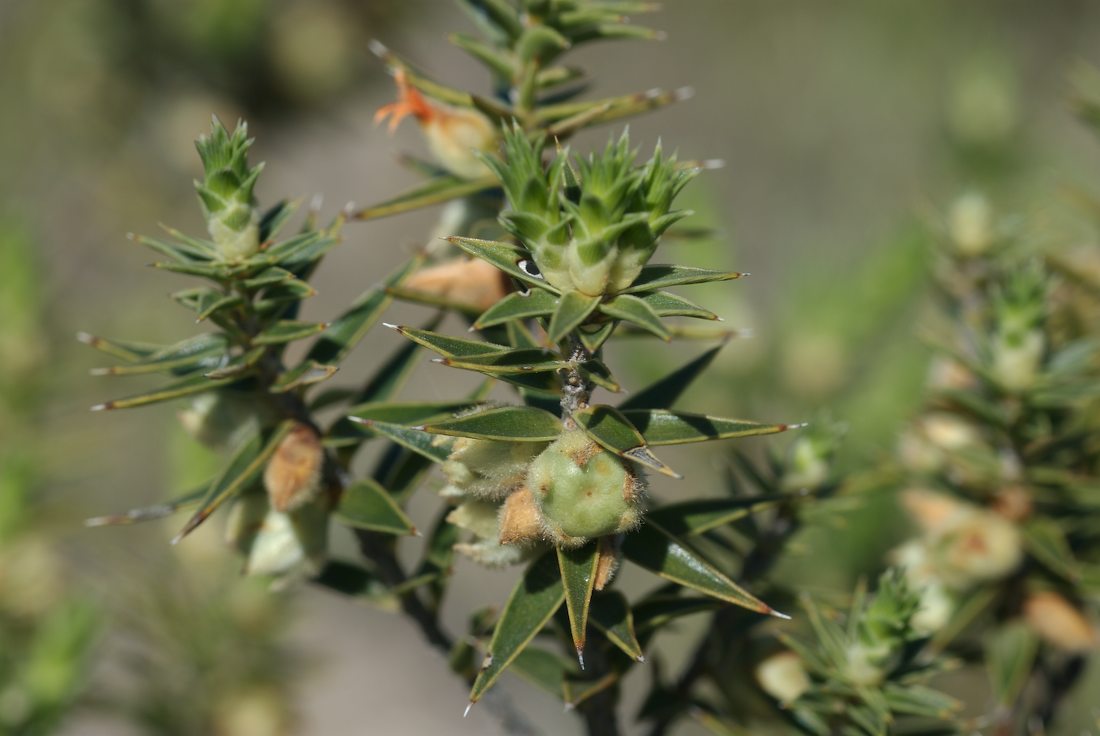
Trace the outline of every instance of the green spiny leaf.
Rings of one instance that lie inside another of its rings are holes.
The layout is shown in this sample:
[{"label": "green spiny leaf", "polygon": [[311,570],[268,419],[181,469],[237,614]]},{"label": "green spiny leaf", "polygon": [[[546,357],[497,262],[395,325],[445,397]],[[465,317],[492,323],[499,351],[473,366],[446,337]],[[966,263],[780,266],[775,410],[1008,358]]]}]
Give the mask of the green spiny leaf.
[{"label": "green spiny leaf", "polygon": [[274,454],[282,440],[288,435],[294,423],[288,422],[283,423],[265,439],[258,435],[243,444],[236,452],[224,470],[211,484],[200,506],[172,541],[175,545],[200,525],[226,501],[246,490],[258,479],[270,457]]},{"label": "green spiny leaf", "polygon": [[395,197],[355,212],[351,217],[358,220],[371,220],[403,213],[465,197],[471,196],[498,186],[496,177],[487,177],[471,180],[447,174],[431,179]]},{"label": "green spiny leaf", "polygon": [[446,239],[468,254],[486,261],[514,277],[522,283],[557,294],[557,290],[543,279],[529,274],[518,266],[519,262],[530,258],[523,250],[507,243],[454,236]]},{"label": "green spiny leaf", "polygon": [[207,392],[237,382],[240,378],[228,378],[217,380],[211,380],[201,375],[187,377],[176,382],[152,391],[105,402],[91,407],[92,411],[103,411],[132,408],[154,404]]},{"label": "green spiny leaf", "polygon": [[710,563],[695,553],[675,536],[650,519],[640,529],[626,536],[623,545],[623,552],[627,559],[667,579],[715,598],[764,614],[783,616],[739,586]]},{"label": "green spiny leaf", "polygon": [[372,287],[359,296],[349,309],[334,321],[327,328],[310,349],[307,358],[320,363],[338,365],[358,343],[378,318],[391,301],[385,289],[398,285],[422,264],[423,256],[417,256],[405,263],[380,286]]},{"label": "green spiny leaf", "polygon": [[498,407],[440,422],[434,422],[424,427],[424,431],[436,434],[498,440],[537,442],[551,441],[557,439],[562,430],[561,420],[551,413],[539,408],[528,406],[505,406]]},{"label": "green spiny leaf", "polygon": [[617,647],[633,660],[640,662],[645,660],[641,646],[636,637],[632,613],[625,597],[617,591],[604,591],[595,594],[592,598],[589,614],[592,624],[603,633]]},{"label": "green spiny leaf", "polygon": [[569,291],[562,295],[554,312],[549,325],[548,332],[549,340],[554,343],[559,343],[571,332],[580,326],[600,304],[600,297],[587,296],[577,291]]},{"label": "green spiny leaf", "polygon": [[745,274],[736,272],[724,272],[683,266],[651,264],[644,267],[638,277],[629,288],[623,290],[623,294],[635,294],[641,292],[649,292],[674,286],[732,280],[745,276]]},{"label": "green spiny leaf", "polygon": [[596,572],[599,559],[599,545],[594,541],[584,546],[574,549],[557,548],[556,552],[573,642],[581,668],[585,668],[583,656],[586,639],[586,632],[590,605],[596,579]]},{"label": "green spiny leaf", "polygon": [[408,517],[385,488],[372,479],[364,478],[346,488],[335,512],[337,519],[347,525],[357,528],[398,535],[417,535],[416,528]]},{"label": "green spiny leaf", "polygon": [[477,329],[483,329],[511,321],[546,316],[554,313],[558,303],[558,298],[549,292],[540,290],[532,290],[526,293],[513,292],[499,301],[478,317],[474,324]]},{"label": "green spiny leaf", "polygon": [[669,409],[683,393],[711,364],[716,356],[727,343],[723,342],[688,363],[643,389],[631,395],[619,405],[620,411],[648,409]]},{"label": "green spiny leaf", "polygon": [[601,313],[613,318],[634,324],[666,341],[671,340],[671,334],[662,322],[659,316],[651,306],[644,300],[629,294],[622,294],[598,306]]},{"label": "green spiny leaf", "polygon": [[328,328],[329,324],[294,320],[279,320],[253,337],[252,343],[256,345],[280,345],[314,336]]},{"label": "green spiny leaf", "polygon": [[470,704],[477,702],[550,619],[562,604],[564,596],[561,580],[554,555],[545,554],[527,568],[526,572],[513,591],[494,630],[484,665],[478,674],[470,693]]},{"label": "green spiny leaf", "polygon": [[612,407],[604,405],[593,405],[573,413],[572,417],[588,436],[606,449],[624,458],[632,460],[668,476],[677,478],[681,477],[650,452],[643,436],[633,424],[621,413]]},{"label": "green spiny leaf", "polygon": [[782,432],[803,426],[799,424],[763,424],[755,422],[664,410],[631,409],[623,412],[623,417],[641,432],[647,444],[655,446],[682,444],[705,441],[762,435]]}]

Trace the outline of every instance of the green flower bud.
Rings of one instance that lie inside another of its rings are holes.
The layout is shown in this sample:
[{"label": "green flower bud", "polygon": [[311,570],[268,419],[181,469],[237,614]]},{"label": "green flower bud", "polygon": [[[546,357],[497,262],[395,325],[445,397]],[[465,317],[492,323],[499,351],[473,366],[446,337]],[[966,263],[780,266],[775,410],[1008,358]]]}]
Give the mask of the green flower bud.
[{"label": "green flower bud", "polygon": [[466,501],[451,511],[447,518],[448,522],[473,534],[475,540],[454,545],[455,551],[483,565],[490,567],[503,567],[521,563],[529,559],[534,548],[529,545],[502,543],[502,526],[504,522],[506,503],[503,507],[495,503],[474,499]]},{"label": "green flower bud", "polygon": [[204,180],[195,182],[195,187],[204,211],[210,236],[218,246],[225,260],[243,259],[257,252],[260,246],[258,217],[252,192],[264,164],[249,168],[246,154],[253,141],[247,137],[247,124],[240,121],[231,136],[219,120],[214,119],[211,134],[202,136],[195,143],[204,167]]},{"label": "green flower bud", "polygon": [[542,516],[544,533],[558,546],[579,546],[591,538],[630,531],[641,522],[644,503],[644,482],[616,456],[606,451],[577,429],[565,433],[532,461],[527,477],[527,485],[533,494]]},{"label": "green flower bud", "polygon": [[455,495],[464,495],[483,500],[501,501],[524,482],[529,464],[547,445],[543,443],[498,441],[461,438],[455,442],[451,455],[441,468],[450,482],[446,492]]},{"label": "green flower bud", "polygon": [[257,421],[257,404],[253,396],[230,389],[200,394],[190,401],[189,405],[177,413],[180,422],[187,433],[204,445],[213,449],[218,449],[230,446],[249,428],[254,427]]},{"label": "green flower bud", "polygon": [[542,165],[543,137],[530,142],[521,129],[505,130],[505,160],[488,157],[484,160],[502,182],[511,209],[500,217],[504,227],[528,248],[543,278],[560,291],[578,291],[589,296],[618,293],[631,285],[652,256],[664,231],[688,213],[671,209],[674,198],[695,173],[679,165],[673,157],[663,157],[660,147],[645,165],[636,166],[637,152],[631,148],[626,133],[600,153],[579,161],[572,159],[567,151],[558,155],[547,168]]}]

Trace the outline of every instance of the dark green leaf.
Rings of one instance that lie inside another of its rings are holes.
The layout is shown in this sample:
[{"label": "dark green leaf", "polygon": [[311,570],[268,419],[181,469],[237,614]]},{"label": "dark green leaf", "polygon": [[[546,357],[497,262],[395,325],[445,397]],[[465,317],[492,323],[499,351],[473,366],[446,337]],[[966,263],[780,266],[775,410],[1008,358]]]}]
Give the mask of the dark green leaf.
[{"label": "dark green leaf", "polygon": [[474,324],[475,328],[482,329],[505,323],[510,321],[545,316],[553,313],[558,303],[558,297],[548,291],[538,290],[531,290],[525,293],[521,292],[510,293],[478,317]]},{"label": "dark green leaf", "polygon": [[619,405],[620,411],[640,409],[668,409],[678,400],[683,393],[711,364],[718,353],[727,344],[723,342],[688,363],[643,389],[631,395]]},{"label": "dark green leaf", "polygon": [[205,377],[212,380],[241,376],[251,370],[265,353],[266,348],[258,347],[235,357],[225,365],[205,373]]},{"label": "dark green leaf", "polygon": [[284,422],[264,440],[258,434],[246,442],[237,450],[223,472],[211,483],[199,508],[171,542],[176,544],[195,529],[225,502],[246,490],[259,478],[267,462],[277,449],[280,442],[286,437],[293,425],[291,422]]},{"label": "dark green leaf", "polygon": [[561,420],[551,413],[539,408],[528,406],[502,406],[444,421],[431,423],[423,428],[428,433],[487,439],[532,442],[552,441],[558,438],[562,430]]},{"label": "dark green leaf", "polygon": [[470,693],[470,703],[477,702],[560,607],[565,598],[555,556],[547,553],[531,564],[513,591],[494,630],[484,665],[478,674]]},{"label": "dark green leaf", "polygon": [[124,365],[92,370],[93,375],[130,375],[163,372],[171,372],[179,375],[204,368],[211,369],[225,361],[229,342],[224,335],[217,333],[205,333],[157,350],[147,356],[132,359]]},{"label": "dark green leaf", "polygon": [[632,659],[641,662],[645,661],[641,646],[636,637],[632,613],[624,596],[617,591],[604,591],[595,594],[592,599],[589,614],[592,624],[598,629],[616,646]]},{"label": "dark green leaf", "polygon": [[600,304],[600,296],[588,296],[576,291],[568,291],[561,296],[549,324],[548,331],[548,337],[551,342],[556,343],[563,341],[568,334],[579,327]]},{"label": "dark green leaf", "polygon": [[677,478],[682,477],[666,465],[650,452],[642,435],[618,410],[606,405],[594,405],[573,413],[572,417],[580,428],[590,437],[606,449],[624,458],[631,460],[668,476]]},{"label": "dark green leaf", "polygon": [[468,412],[481,406],[481,401],[459,400],[461,401],[431,402],[369,402],[352,407],[348,411],[349,415],[359,422],[377,421],[404,425],[421,424],[437,418],[449,418],[460,412]]},{"label": "dark green leaf", "polygon": [[658,290],[673,286],[731,280],[740,278],[746,274],[735,272],[724,272],[683,266],[650,264],[644,267],[636,280],[626,289],[621,293],[632,294]]},{"label": "dark green leaf", "polygon": [[366,478],[358,481],[345,489],[335,513],[338,520],[352,527],[399,535],[417,535],[416,528],[406,514],[397,504],[385,488],[372,479]]},{"label": "dark green leaf", "polygon": [[647,444],[655,446],[683,444],[704,441],[773,434],[805,426],[798,424],[763,424],[755,422],[664,410],[628,410],[622,413],[629,422],[641,432]]},{"label": "dark green leaf", "polygon": [[512,664],[512,671],[519,675],[524,679],[557,698],[562,697],[562,684],[567,674],[571,674],[572,670],[568,662],[558,655],[534,646],[528,646],[519,653]]},{"label": "dark green leaf", "polygon": [[389,304],[391,300],[386,290],[399,284],[422,264],[424,258],[419,256],[411,259],[403,265],[382,284],[368,289],[359,296],[349,309],[334,321],[311,347],[307,357],[320,363],[338,365],[359,342]]},{"label": "dark green leaf", "polygon": [[418,429],[412,429],[382,422],[367,421],[362,423],[376,433],[433,461],[439,463],[444,462],[450,454],[451,442],[447,441],[440,442],[441,438]]},{"label": "dark green leaf", "polygon": [[618,323],[616,322],[609,322],[594,330],[580,329],[578,333],[582,344],[590,354],[596,354],[598,351],[614,331]]},{"label": "dark green leaf", "polygon": [[600,312],[610,317],[634,324],[666,341],[671,339],[671,334],[661,321],[660,317],[647,302],[635,296],[628,294],[622,294],[607,302],[600,305]]},{"label": "dark green leaf", "polygon": [[356,564],[336,560],[328,562],[317,577],[312,581],[335,592],[354,598],[359,598],[376,605],[385,605],[396,609],[397,603],[395,596],[375,574]]},{"label": "dark green leaf", "polygon": [[739,586],[658,524],[648,520],[638,531],[626,535],[623,545],[623,552],[626,557],[640,566],[681,585],[759,613],[783,616]]},{"label": "dark green leaf", "polygon": [[893,712],[943,720],[950,718],[960,710],[962,704],[954,698],[925,686],[917,684],[908,684],[886,683],[884,693],[888,707]]},{"label": "dark green leaf", "polygon": [[599,545],[594,541],[582,547],[573,549],[557,548],[556,552],[573,642],[581,668],[584,669],[584,651],[589,610],[596,579],[596,572],[599,559]]},{"label": "dark green leaf", "polygon": [[991,631],[988,635],[985,643],[986,665],[998,703],[1008,706],[1014,703],[1026,684],[1032,669],[1039,645],[1038,639],[1025,622],[1017,620],[1003,625]]},{"label": "dark green leaf", "polygon": [[446,336],[432,331],[387,324],[386,326],[395,330],[407,338],[424,347],[446,357],[463,357],[487,354],[493,352],[503,352],[511,350],[508,346],[494,344],[476,340]]},{"label": "dark green leaf", "polygon": [[486,261],[523,283],[557,294],[557,290],[540,277],[533,276],[518,267],[519,261],[531,258],[526,252],[508,243],[467,238],[454,236],[447,239],[451,243],[470,255]]},{"label": "dark green leaf", "polygon": [[132,509],[123,513],[89,518],[85,520],[84,525],[90,527],[127,525],[147,521],[161,519],[171,515],[177,511],[198,505],[206,494],[207,489],[204,487],[167,502],[146,507]]},{"label": "dark green leaf", "polygon": [[279,320],[253,337],[252,343],[256,345],[279,345],[310,337],[324,331],[329,325],[325,323],[320,323],[291,320]]},{"label": "dark green leaf", "polygon": [[663,291],[640,294],[637,296],[649,306],[658,317],[666,317],[679,316],[715,320],[719,319],[717,315],[677,295]]},{"label": "dark green leaf", "polygon": [[297,366],[279,375],[270,390],[274,393],[285,393],[298,388],[322,382],[333,376],[338,371],[338,367],[334,365],[324,365],[312,360],[307,360]]},{"label": "dark green leaf", "polygon": [[152,391],[106,402],[91,407],[91,411],[104,411],[139,407],[199,394],[229,385],[240,379],[232,378],[212,380],[200,375],[189,377]]},{"label": "dark green leaf", "polygon": [[543,348],[498,351],[477,355],[438,358],[436,361],[448,366],[496,376],[519,374],[530,374],[542,372],[555,372],[567,365],[565,361],[560,360],[556,352]]},{"label": "dark green leaf", "polygon": [[261,242],[269,241],[278,234],[284,224],[300,205],[300,200],[288,201],[284,200],[279,202],[264,212],[259,222],[260,238]]},{"label": "dark green leaf", "polygon": [[1040,517],[1031,520],[1023,525],[1023,535],[1027,549],[1038,561],[1052,572],[1070,582],[1076,582],[1080,576],[1079,565],[1062,529],[1054,519]]},{"label": "dark green leaf", "polygon": [[408,212],[456,199],[473,195],[498,186],[497,178],[487,176],[482,178],[471,180],[451,175],[445,175],[427,181],[393,198],[357,211],[351,216],[358,220],[370,220]]},{"label": "dark green leaf", "polygon": [[82,332],[78,332],[77,339],[81,342],[101,352],[126,361],[136,361],[151,355],[165,346],[148,343],[112,340]]},{"label": "dark green leaf", "polygon": [[725,525],[788,501],[796,497],[789,494],[776,494],[776,495],[748,497],[693,500],[664,506],[650,512],[648,518],[655,520],[672,534],[686,536],[694,536]]}]

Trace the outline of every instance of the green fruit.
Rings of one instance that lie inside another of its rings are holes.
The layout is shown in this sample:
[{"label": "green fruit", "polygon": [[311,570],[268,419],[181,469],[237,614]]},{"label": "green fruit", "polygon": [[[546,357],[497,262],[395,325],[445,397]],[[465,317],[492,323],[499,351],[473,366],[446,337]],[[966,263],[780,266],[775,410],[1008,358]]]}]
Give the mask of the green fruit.
[{"label": "green fruit", "polygon": [[531,462],[527,482],[541,513],[546,535],[559,546],[578,546],[591,538],[624,532],[636,527],[642,517],[644,486],[641,481],[617,456],[606,451],[580,431],[571,431],[564,434]]}]

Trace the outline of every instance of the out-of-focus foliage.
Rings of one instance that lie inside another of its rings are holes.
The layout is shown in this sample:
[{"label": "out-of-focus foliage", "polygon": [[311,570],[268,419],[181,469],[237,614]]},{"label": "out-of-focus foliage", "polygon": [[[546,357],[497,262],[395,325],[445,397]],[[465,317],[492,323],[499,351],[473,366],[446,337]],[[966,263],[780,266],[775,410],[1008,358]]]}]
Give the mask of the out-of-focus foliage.
[{"label": "out-of-focus foliage", "polygon": [[44,460],[32,441],[36,431],[35,411],[43,401],[41,373],[47,361],[47,344],[42,336],[43,305],[39,289],[40,277],[28,237],[18,222],[0,218],[0,732],[15,734],[47,734],[56,729],[85,685],[84,678],[100,624],[100,615],[91,601],[70,594],[71,571],[50,532],[53,525],[42,504],[39,465]]}]

